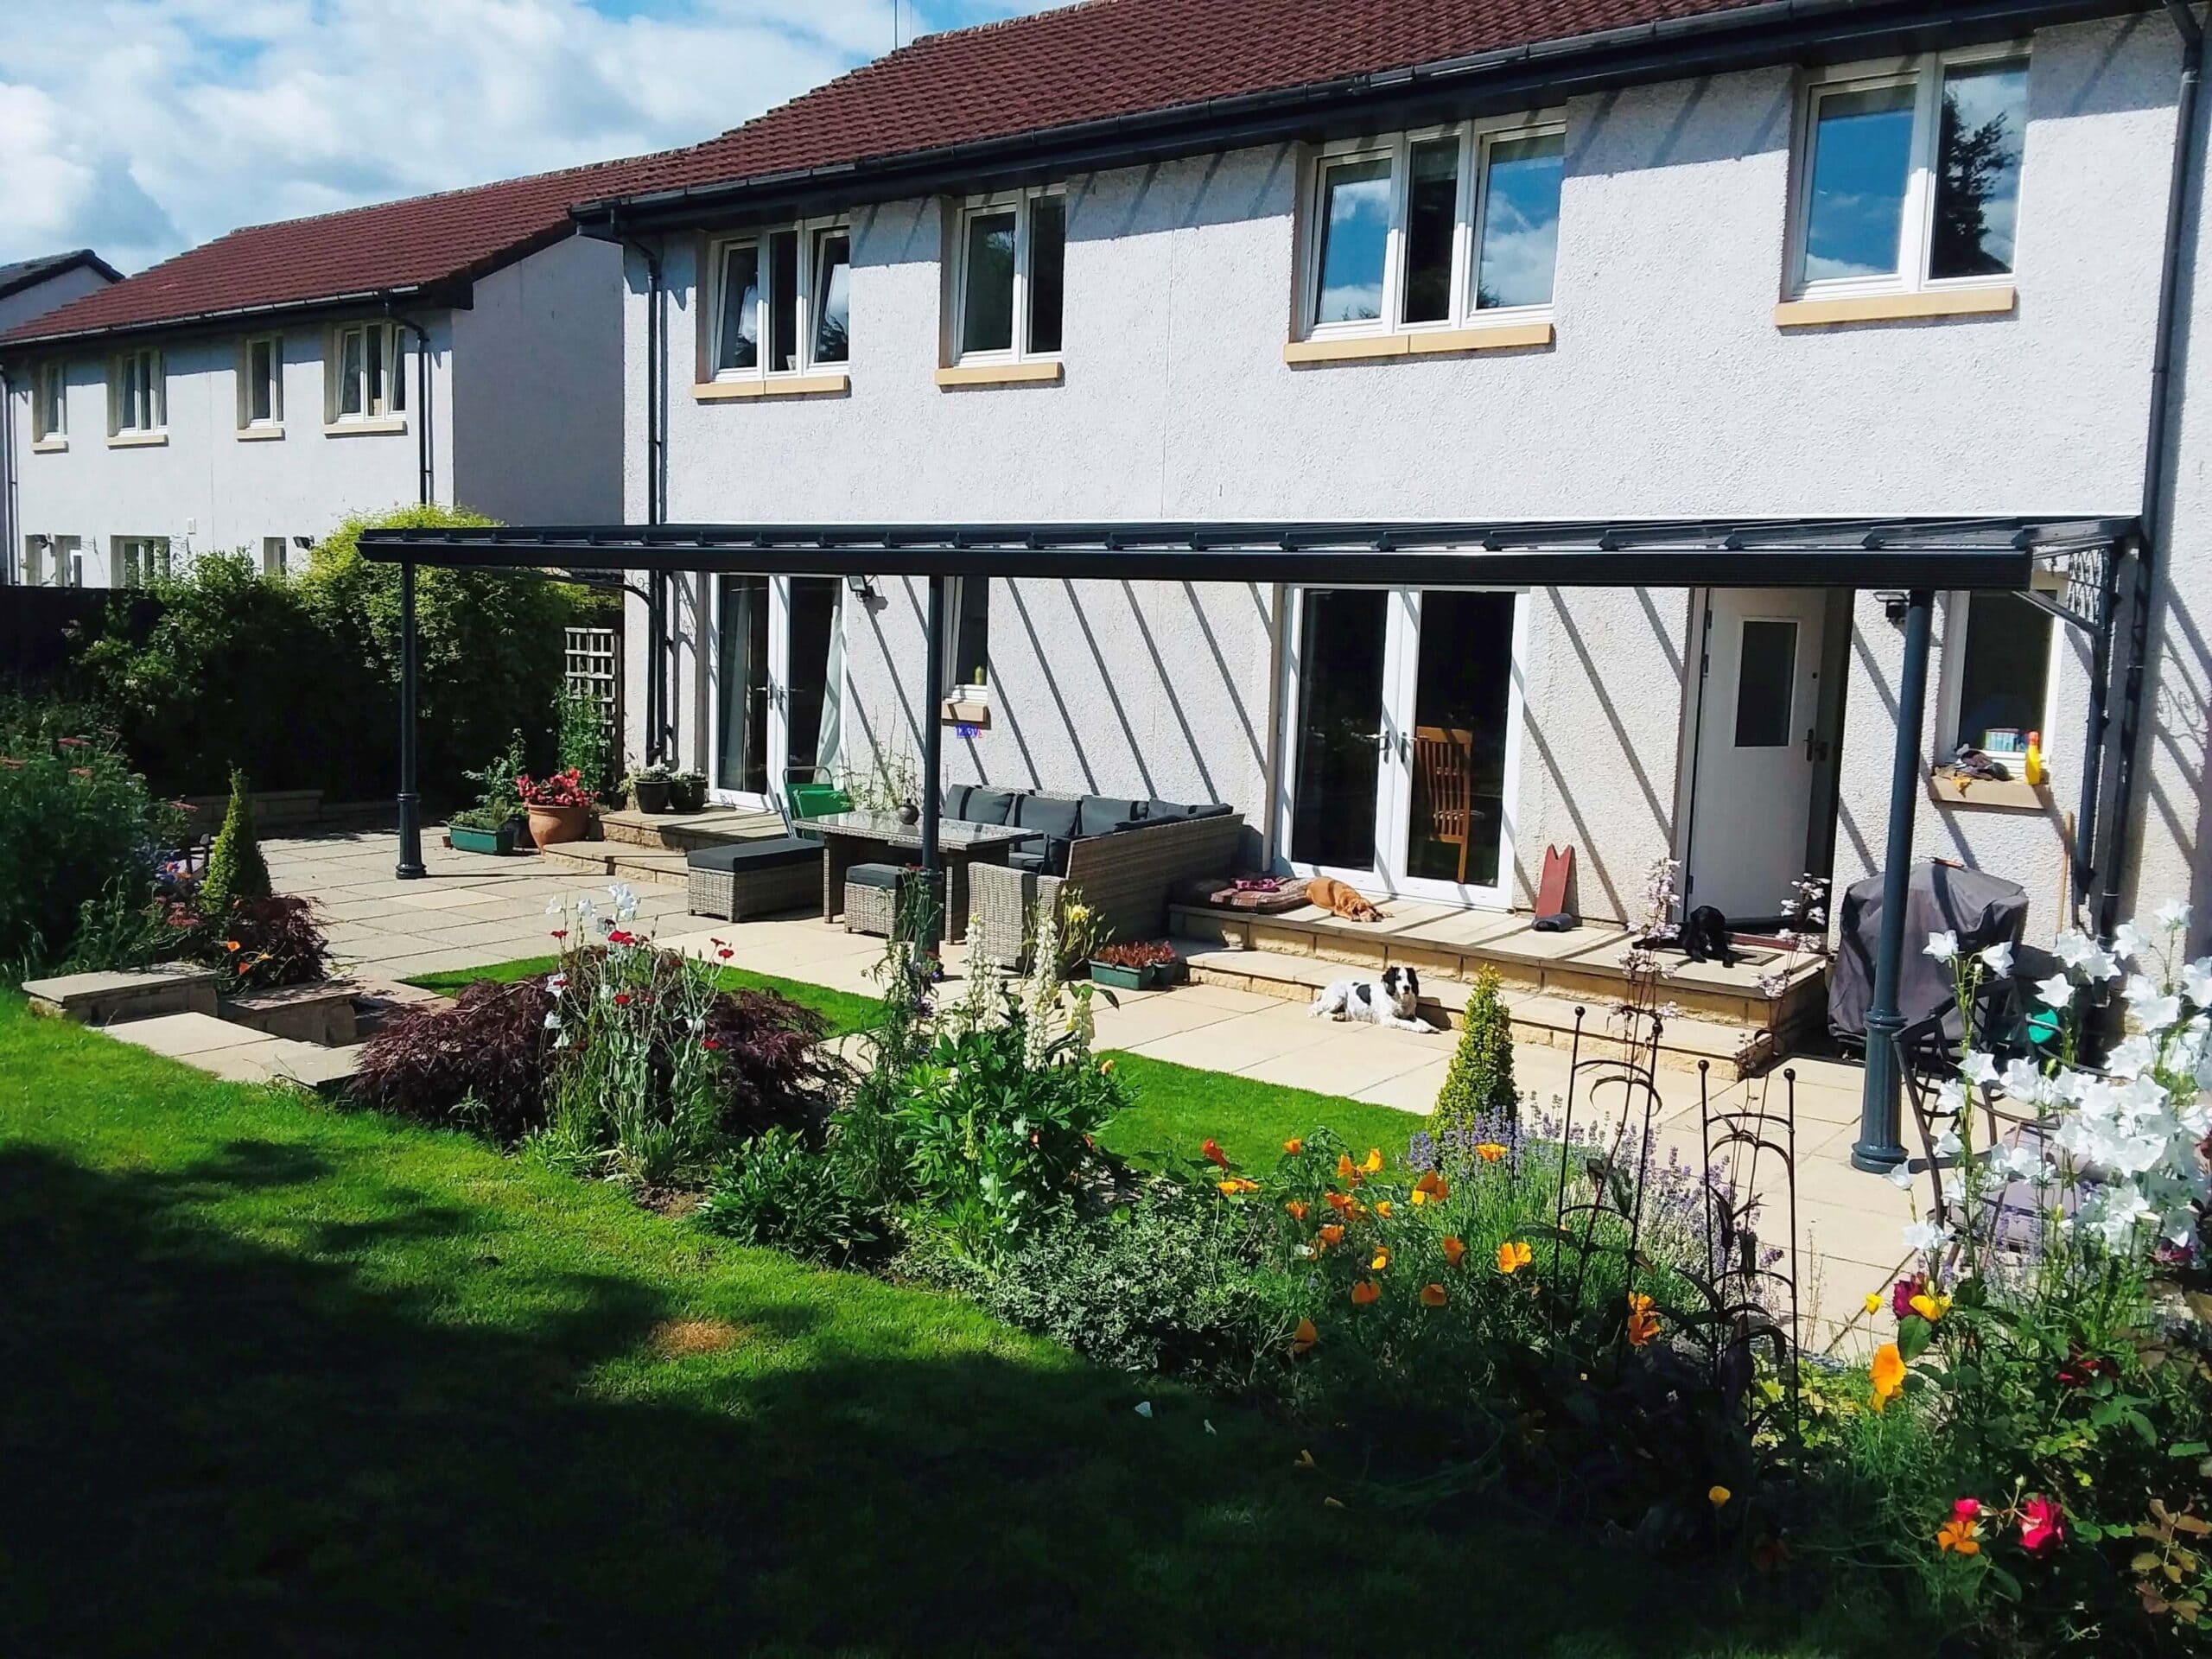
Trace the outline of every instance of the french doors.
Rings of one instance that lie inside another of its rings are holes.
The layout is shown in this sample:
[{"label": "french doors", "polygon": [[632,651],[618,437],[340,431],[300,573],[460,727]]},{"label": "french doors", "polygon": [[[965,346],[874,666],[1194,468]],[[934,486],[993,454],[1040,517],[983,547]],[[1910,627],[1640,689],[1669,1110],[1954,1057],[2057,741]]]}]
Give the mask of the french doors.
[{"label": "french doors", "polygon": [[781,797],[790,774],[817,764],[826,702],[842,699],[842,688],[830,684],[841,586],[836,578],[727,575],[716,579],[715,647],[712,666],[711,790],[717,802],[766,808]]},{"label": "french doors", "polygon": [[1513,818],[1518,762],[1524,604],[1514,593],[1462,590],[1304,589],[1295,595],[1285,706],[1291,711],[1283,840],[1287,858],[1302,873],[1332,875],[1367,892],[1503,908],[1510,904]]}]

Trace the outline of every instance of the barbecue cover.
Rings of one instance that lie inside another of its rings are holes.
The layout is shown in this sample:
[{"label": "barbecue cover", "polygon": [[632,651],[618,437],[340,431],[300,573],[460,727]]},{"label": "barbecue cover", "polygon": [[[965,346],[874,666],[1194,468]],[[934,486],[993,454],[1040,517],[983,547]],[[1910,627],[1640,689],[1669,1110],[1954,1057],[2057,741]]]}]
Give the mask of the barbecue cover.
[{"label": "barbecue cover", "polygon": [[[2029,902],[2019,885],[1980,871],[1924,862],[1913,867],[1909,878],[1898,998],[1899,1009],[1906,1025],[1953,1005],[1953,968],[1926,955],[1925,946],[1931,933],[1956,931],[1961,953],[1977,951],[2003,940],[2019,944]],[[1839,916],[1838,954],[1829,984],[1829,1030],[1838,1039],[1863,1044],[1866,1016],[1872,997],[1875,956],[1883,913],[1882,878],[1877,874],[1847,889]],[[1946,1021],[1946,1032],[1955,1041],[1961,1033],[1955,1008]]]}]

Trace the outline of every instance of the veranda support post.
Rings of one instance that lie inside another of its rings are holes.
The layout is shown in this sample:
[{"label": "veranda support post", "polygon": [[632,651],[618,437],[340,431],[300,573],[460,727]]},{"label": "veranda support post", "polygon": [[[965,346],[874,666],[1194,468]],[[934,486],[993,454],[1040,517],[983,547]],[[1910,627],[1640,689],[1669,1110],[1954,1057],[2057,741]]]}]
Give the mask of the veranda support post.
[{"label": "veranda support post", "polygon": [[1872,1004],[1866,1016],[1866,1053],[1860,1134],[1852,1150],[1852,1163],[1861,1171],[1884,1173],[1903,1161],[1906,1154],[1900,1140],[1900,1078],[1895,1039],[1904,1023],[1898,1007],[1898,983],[1905,942],[1905,917],[1917,796],[1921,785],[1921,742],[1931,629],[1932,591],[1916,588],[1908,596],[1897,701],[1889,817],[1883,867],[1883,909],[1878,938]]},{"label": "veranda support post", "polygon": [[416,563],[411,558],[401,560],[399,575],[401,618],[399,787],[397,801],[399,851],[395,874],[399,880],[420,879],[427,874],[423,860],[416,772],[417,696],[419,667],[416,601]]},{"label": "veranda support post", "polygon": [[[925,888],[933,893],[944,892],[939,842],[942,798],[942,716],[944,691],[944,638],[946,579],[939,574],[928,577],[926,618],[926,658],[925,679],[923,800],[919,803]],[[932,950],[943,937],[948,920],[931,907],[931,937],[924,944]]]}]

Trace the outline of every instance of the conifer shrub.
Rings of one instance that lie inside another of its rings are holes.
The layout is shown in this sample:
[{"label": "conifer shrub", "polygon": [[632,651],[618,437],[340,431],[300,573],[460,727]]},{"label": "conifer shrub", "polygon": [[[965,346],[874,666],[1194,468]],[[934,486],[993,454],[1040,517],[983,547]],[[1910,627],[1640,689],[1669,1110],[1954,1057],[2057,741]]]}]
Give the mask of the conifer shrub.
[{"label": "conifer shrub", "polygon": [[227,912],[234,901],[266,899],[273,894],[270,875],[255,830],[249,785],[243,772],[233,767],[231,773],[231,793],[224,821],[211,849],[207,872],[200,887],[200,905],[204,913],[219,916]]},{"label": "conifer shrub", "polygon": [[1467,1001],[1460,1039],[1434,1109],[1434,1131],[1471,1128],[1480,1122],[1512,1122],[1516,1115],[1517,1097],[1514,1077],[1510,1020],[1500,993],[1500,981],[1493,968],[1481,969]]}]

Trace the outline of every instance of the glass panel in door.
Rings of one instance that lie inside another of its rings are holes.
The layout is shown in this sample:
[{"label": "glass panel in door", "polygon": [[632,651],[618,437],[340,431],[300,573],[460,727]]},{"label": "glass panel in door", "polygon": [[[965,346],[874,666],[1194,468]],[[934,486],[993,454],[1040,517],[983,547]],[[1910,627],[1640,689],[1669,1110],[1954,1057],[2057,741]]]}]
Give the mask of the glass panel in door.
[{"label": "glass panel in door", "polygon": [[717,747],[715,785],[720,791],[758,796],[768,790],[768,672],[769,579],[760,575],[725,575],[720,578],[717,681]]},{"label": "glass panel in door", "polygon": [[1516,596],[1511,593],[1427,591],[1421,594],[1409,734],[1411,768],[1403,872],[1410,880],[1441,883],[1452,888],[1497,888],[1502,885]]},{"label": "glass panel in door", "polygon": [[838,578],[796,577],[789,579],[790,603],[786,683],[785,774],[804,780],[819,759],[818,748],[828,676],[830,641],[839,601]]},{"label": "glass panel in door", "polygon": [[1296,664],[1298,702],[1297,748],[1289,856],[1299,863],[1357,872],[1376,869],[1378,782],[1382,760],[1382,723],[1387,675],[1388,593],[1367,590],[1308,590],[1301,596],[1299,655]]}]

